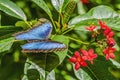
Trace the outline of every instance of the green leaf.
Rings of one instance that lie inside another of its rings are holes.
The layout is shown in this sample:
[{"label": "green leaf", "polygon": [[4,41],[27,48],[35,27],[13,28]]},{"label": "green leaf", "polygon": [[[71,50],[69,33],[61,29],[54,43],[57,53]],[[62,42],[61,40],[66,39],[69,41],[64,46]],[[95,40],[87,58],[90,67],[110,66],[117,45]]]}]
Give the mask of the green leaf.
[{"label": "green leaf", "polygon": [[52,14],[46,3],[45,4],[44,0],[32,0],[32,1],[45,11],[49,16],[50,17],[52,17]]},{"label": "green leaf", "polygon": [[61,11],[64,0],[51,0],[52,4],[57,11],[61,13]]},{"label": "green leaf", "polygon": [[0,26],[0,36],[4,36],[9,34],[13,34],[14,33],[22,30],[22,28],[21,27],[9,26]]},{"label": "green leaf", "polygon": [[114,60],[110,59],[110,60],[113,64],[114,65],[118,68],[120,68],[120,63]]},{"label": "green leaf", "polygon": [[[88,75],[87,71],[86,73],[83,69],[76,70],[74,69],[75,76],[80,80],[94,80]],[[73,66],[74,68],[74,65]]]},{"label": "green leaf", "polygon": [[11,37],[6,39],[0,40],[0,53],[5,51],[10,50],[11,47],[14,41],[14,37]]},{"label": "green leaf", "polygon": [[99,55],[95,61],[94,59],[94,65],[91,65],[91,64],[87,67],[83,68],[81,68],[89,74],[89,77],[90,75],[92,79],[95,80],[109,80],[107,79],[112,80],[117,80],[111,73],[109,70],[110,67],[114,67],[113,66],[112,62],[108,61],[105,60],[105,57]]},{"label": "green leaf", "polygon": [[68,5],[69,1],[70,0],[64,0],[64,2],[62,6],[62,12],[64,12],[67,5]]},{"label": "green leaf", "polygon": [[118,14],[111,8],[110,7],[101,5],[102,6],[98,6],[91,9],[88,13],[81,15],[78,16],[72,19],[69,23],[70,25],[79,23],[80,22],[85,20],[94,19],[100,19],[109,18],[113,18],[118,17]]},{"label": "green leaf", "polygon": [[68,23],[68,21],[72,14],[75,9],[77,1],[75,0],[69,0],[69,1],[66,7],[64,12],[63,13],[63,23]]},{"label": "green leaf", "polygon": [[120,19],[117,13],[111,8],[107,6],[102,6],[104,5],[100,6],[99,6],[92,9],[87,13],[83,15],[80,15],[72,19],[69,23],[69,27],[72,28],[70,27],[74,25],[76,27],[73,29],[78,30],[86,30],[83,28],[87,26],[94,25],[99,26],[98,21],[98,19],[100,19],[105,22],[106,22],[107,25],[113,29],[116,30],[120,31],[120,22],[119,21]]},{"label": "green leaf", "polygon": [[25,64],[24,70],[24,74],[28,74],[26,75],[28,76],[24,75],[22,79],[23,80],[27,79],[30,80],[34,80],[32,79],[38,80],[36,79],[45,80],[45,76],[46,78],[46,80],[55,80],[55,74],[53,70],[49,73],[46,75],[45,70],[40,67],[33,62],[28,60],[28,58]]},{"label": "green leaf", "polygon": [[47,76],[47,80],[56,80],[55,77],[55,73],[53,69]]},{"label": "green leaf", "polygon": [[[58,36],[54,36],[53,40],[64,43],[68,48],[69,39],[68,41],[68,38],[62,35],[56,35]],[[64,50],[66,51],[59,52],[55,52],[55,54],[57,54],[59,58],[60,63],[63,61],[67,54],[68,49]]]},{"label": "green leaf", "polygon": [[19,19],[26,20],[26,17],[24,13],[16,4],[9,0],[0,0],[0,10],[4,12],[9,15]]},{"label": "green leaf", "polygon": [[[27,54],[30,61],[34,62],[35,63],[40,67],[46,71],[50,72],[51,71],[55,68],[63,61],[67,54],[67,49],[64,51],[58,52],[52,53],[54,52],[50,53],[38,53],[40,54],[33,53]],[[59,35],[55,35],[53,39],[52,37],[52,40],[60,42],[62,42],[67,46],[69,41],[68,38],[64,37],[66,36]]]},{"label": "green leaf", "polygon": [[27,73],[28,80],[39,80],[39,76],[40,78],[39,73],[36,69],[29,69],[28,68]]},{"label": "green leaf", "polygon": [[78,15],[79,14],[85,14],[86,12],[86,6],[80,1],[78,1],[77,6]]}]

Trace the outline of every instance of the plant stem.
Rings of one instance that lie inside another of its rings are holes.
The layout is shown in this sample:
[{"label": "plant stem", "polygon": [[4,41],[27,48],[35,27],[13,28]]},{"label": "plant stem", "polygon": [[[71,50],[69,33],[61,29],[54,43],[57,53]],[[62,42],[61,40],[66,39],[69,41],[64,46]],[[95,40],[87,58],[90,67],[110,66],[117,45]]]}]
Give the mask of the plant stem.
[{"label": "plant stem", "polygon": [[53,24],[53,26],[55,29],[55,31],[57,31],[56,26],[53,19],[52,18],[51,16],[50,18]]},{"label": "plant stem", "polygon": [[67,54],[67,57],[70,58],[71,56]]},{"label": "plant stem", "polygon": [[63,35],[67,33],[73,29],[74,28],[71,28],[62,33]]},{"label": "plant stem", "polygon": [[84,42],[80,40],[78,40],[74,38],[67,36],[68,38],[72,40],[83,44],[88,45],[89,43]]},{"label": "plant stem", "polygon": [[27,22],[29,21],[23,21],[31,28],[33,27]]},{"label": "plant stem", "polygon": [[60,16],[61,14],[59,12],[58,23],[60,23]]},{"label": "plant stem", "polygon": [[69,50],[67,51],[71,54],[73,54],[73,52]]}]

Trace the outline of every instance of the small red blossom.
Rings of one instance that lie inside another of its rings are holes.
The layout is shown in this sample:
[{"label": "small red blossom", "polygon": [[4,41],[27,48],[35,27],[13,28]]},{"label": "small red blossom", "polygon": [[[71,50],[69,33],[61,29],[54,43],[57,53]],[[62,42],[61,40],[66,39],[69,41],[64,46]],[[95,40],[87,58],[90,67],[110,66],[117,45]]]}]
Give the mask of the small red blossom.
[{"label": "small red blossom", "polygon": [[111,31],[112,30],[108,27],[107,26],[103,33],[106,37]]},{"label": "small red blossom", "polygon": [[106,36],[110,38],[114,36],[114,32],[112,31],[110,31]]},{"label": "small red blossom", "polygon": [[74,63],[75,64],[75,68],[77,71],[80,67],[81,66],[86,67],[87,65],[87,63],[86,63],[84,58],[82,57],[78,51],[77,50],[74,54],[74,56],[69,59],[69,61]]},{"label": "small red blossom", "polygon": [[89,0],[80,0],[82,3],[87,4],[89,3]]},{"label": "small red blossom", "polygon": [[109,47],[113,47],[115,44],[115,40],[113,38],[109,38],[108,36],[107,41]]},{"label": "small red blossom", "polygon": [[103,52],[106,56],[106,60],[108,60],[110,58],[114,59],[115,56],[114,53],[116,50],[116,48],[109,47],[105,49],[104,48]]},{"label": "small red blossom", "polygon": [[88,52],[85,50],[81,50],[83,49],[79,50],[82,52],[84,59],[87,58],[88,62],[89,60],[92,65],[93,63],[93,61],[96,57],[97,59],[97,54],[94,54],[94,50],[92,49],[88,50]]},{"label": "small red blossom", "polygon": [[92,25],[88,27],[85,28],[91,32],[97,27]]},{"label": "small red blossom", "polygon": [[103,22],[99,20],[99,24],[101,28],[102,29],[106,29],[108,26]]}]

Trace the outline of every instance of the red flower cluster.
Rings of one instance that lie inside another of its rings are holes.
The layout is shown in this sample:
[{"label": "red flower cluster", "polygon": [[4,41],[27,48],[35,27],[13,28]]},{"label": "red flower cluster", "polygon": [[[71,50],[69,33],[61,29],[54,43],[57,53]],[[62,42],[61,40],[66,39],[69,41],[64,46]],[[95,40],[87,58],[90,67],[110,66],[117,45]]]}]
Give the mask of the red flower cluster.
[{"label": "red flower cluster", "polygon": [[[93,64],[93,61],[97,57],[97,54],[94,54],[94,50],[93,49],[91,49],[87,51],[85,50],[80,49],[80,52],[77,51],[74,53],[74,56],[69,59],[70,60],[70,62],[74,63],[75,64],[75,68],[77,71],[80,68],[80,66],[86,67],[87,65],[86,61],[90,61],[91,64]],[[81,52],[81,53],[80,53]]]},{"label": "red flower cluster", "polygon": [[[105,46],[105,49],[103,51],[104,55],[105,53],[106,59],[107,60],[110,58],[114,59],[115,56],[114,53],[116,50],[116,49],[112,47],[115,45],[115,41],[113,37],[114,36],[114,32],[112,31],[110,27],[109,27],[103,22],[99,20],[100,29],[99,28],[98,32],[97,30],[95,31],[94,31],[96,27],[97,26],[92,26],[86,27],[86,29],[93,33],[92,36],[93,37],[97,37],[98,34],[101,34],[99,33],[103,34],[104,35],[106,40],[107,46]],[[99,30],[100,30],[101,32],[99,32]],[[96,36],[95,36],[93,35],[97,35]]]},{"label": "red flower cluster", "polygon": [[114,59],[115,55],[113,54],[116,50],[116,49],[112,47],[115,45],[115,41],[112,37],[114,36],[114,32],[110,29],[112,28],[110,28],[104,23],[99,20],[99,23],[102,30],[103,28],[103,33],[105,36],[107,40],[107,44],[108,44],[107,48],[103,50],[103,52],[106,56],[106,60],[108,60],[110,58]]}]

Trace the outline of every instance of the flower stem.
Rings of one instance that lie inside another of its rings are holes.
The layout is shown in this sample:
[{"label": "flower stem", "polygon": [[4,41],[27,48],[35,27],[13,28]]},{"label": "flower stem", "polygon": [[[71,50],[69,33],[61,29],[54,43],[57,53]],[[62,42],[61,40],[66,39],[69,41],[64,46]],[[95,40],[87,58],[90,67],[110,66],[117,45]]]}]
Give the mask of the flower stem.
[{"label": "flower stem", "polygon": [[84,42],[80,40],[78,40],[74,38],[67,36],[68,38],[72,40],[83,44],[88,45],[89,43]]},{"label": "flower stem", "polygon": [[28,23],[29,22],[25,20],[24,22],[31,28],[33,27]]},{"label": "flower stem", "polygon": [[57,31],[56,26],[53,19],[52,18],[51,16],[50,18],[53,24],[53,26],[55,29],[55,31]]}]

